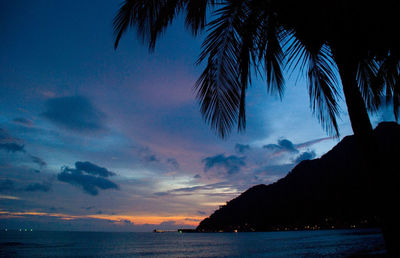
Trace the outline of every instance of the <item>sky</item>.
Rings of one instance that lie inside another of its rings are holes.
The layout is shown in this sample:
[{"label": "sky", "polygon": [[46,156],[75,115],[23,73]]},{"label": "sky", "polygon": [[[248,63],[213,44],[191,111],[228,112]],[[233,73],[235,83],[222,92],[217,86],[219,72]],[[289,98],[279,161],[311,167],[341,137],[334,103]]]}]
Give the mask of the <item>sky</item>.
[{"label": "sky", "polygon": [[[268,95],[263,81],[255,77],[247,97],[247,130],[242,133],[233,132],[225,139],[221,139],[202,119],[193,87],[204,66],[195,64],[205,34],[194,37],[184,27],[182,18],[178,18],[160,39],[153,54],[136,36],[134,30],[123,37],[117,50],[113,49],[112,21],[122,1],[99,0],[46,1],[0,0],[0,103],[0,229],[31,228],[35,230],[144,231],[160,229],[192,228],[219,207],[254,185],[272,183],[283,177],[301,160],[317,158],[327,152],[343,137],[352,133],[343,100],[339,123],[341,138],[335,139],[326,134],[311,112],[305,80],[296,73],[286,74],[286,89],[283,99]],[[372,118],[375,126],[379,121],[393,119],[383,111]]]}]

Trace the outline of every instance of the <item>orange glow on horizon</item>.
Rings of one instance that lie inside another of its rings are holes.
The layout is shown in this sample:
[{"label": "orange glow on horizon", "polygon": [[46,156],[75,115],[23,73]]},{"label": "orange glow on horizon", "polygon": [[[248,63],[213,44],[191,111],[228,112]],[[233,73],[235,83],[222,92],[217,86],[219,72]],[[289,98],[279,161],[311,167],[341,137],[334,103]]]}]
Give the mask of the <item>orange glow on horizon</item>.
[{"label": "orange glow on horizon", "polygon": [[117,221],[126,220],[130,221],[135,224],[139,225],[148,224],[159,224],[163,222],[171,221],[175,221],[177,224],[181,224],[193,226],[197,226],[198,224],[205,217],[195,216],[160,216],[148,215],[150,216],[142,215],[138,216],[130,215],[116,215],[98,214],[93,215],[87,215],[86,218],[91,218],[108,220]]},{"label": "orange glow on horizon", "polygon": [[191,226],[197,226],[202,219],[204,219],[204,216],[167,216],[141,215],[137,216],[131,215],[116,215],[102,214],[80,215],[71,215],[59,213],[33,212],[17,212],[1,211],[0,209],[0,218],[8,218],[24,216],[43,216],[56,217],[62,220],[70,220],[90,218],[94,219],[107,220],[111,221],[115,223],[119,223],[125,221],[129,221],[136,225],[152,224],[156,225],[164,222],[173,221],[177,224]]}]

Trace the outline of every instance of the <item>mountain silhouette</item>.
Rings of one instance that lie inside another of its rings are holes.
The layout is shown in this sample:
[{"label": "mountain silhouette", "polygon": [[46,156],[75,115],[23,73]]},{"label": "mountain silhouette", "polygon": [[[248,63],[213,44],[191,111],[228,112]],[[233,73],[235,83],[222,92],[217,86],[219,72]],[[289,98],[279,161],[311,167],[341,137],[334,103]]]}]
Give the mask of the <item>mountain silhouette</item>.
[{"label": "mountain silhouette", "polygon": [[355,136],[346,136],[331,150],[320,158],[302,161],[283,178],[269,185],[257,185],[249,189],[236,198],[228,202],[199,224],[197,230],[202,232],[235,231],[260,231],[283,230],[341,228],[375,227],[380,225],[379,217],[382,209],[377,204],[390,206],[393,201],[394,196],[383,196],[385,186],[392,185],[385,182],[399,182],[399,164],[397,160],[400,155],[400,126],[394,122],[381,122],[373,132],[377,143],[377,153],[381,158],[379,171],[373,171],[372,174],[367,174],[370,169],[366,169],[366,165],[358,151]]}]

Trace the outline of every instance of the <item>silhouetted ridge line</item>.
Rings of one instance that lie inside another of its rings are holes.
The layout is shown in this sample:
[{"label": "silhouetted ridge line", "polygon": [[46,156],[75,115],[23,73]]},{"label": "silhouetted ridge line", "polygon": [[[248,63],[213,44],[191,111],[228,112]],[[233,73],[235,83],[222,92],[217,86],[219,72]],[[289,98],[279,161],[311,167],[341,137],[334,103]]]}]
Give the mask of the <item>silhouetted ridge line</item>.
[{"label": "silhouetted ridge line", "polygon": [[375,227],[379,226],[379,209],[373,206],[382,190],[379,185],[386,185],[377,179],[388,180],[399,180],[399,174],[394,172],[399,170],[399,164],[396,159],[400,153],[400,126],[394,122],[381,122],[373,132],[378,142],[379,153],[383,158],[384,163],[381,167],[381,171],[376,171],[376,181],[371,184],[372,191],[368,191],[371,180],[375,176],[370,177],[366,176],[367,171],[357,150],[356,140],[355,136],[346,136],[327,153],[318,159],[302,161],[283,178],[269,185],[257,185],[252,187],[214,212],[210,217],[203,220],[196,229],[200,231],[211,232],[225,231],[260,231],[341,228]]}]

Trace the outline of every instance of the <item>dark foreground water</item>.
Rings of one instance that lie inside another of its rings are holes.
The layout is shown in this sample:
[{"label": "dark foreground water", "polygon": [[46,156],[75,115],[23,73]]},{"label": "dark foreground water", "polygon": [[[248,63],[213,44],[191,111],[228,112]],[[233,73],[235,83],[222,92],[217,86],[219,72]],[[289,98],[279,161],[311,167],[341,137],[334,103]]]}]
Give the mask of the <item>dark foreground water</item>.
[{"label": "dark foreground water", "polygon": [[312,231],[272,232],[238,233],[133,233],[70,232],[28,232],[4,231],[0,232],[0,257],[134,257],[138,256],[155,257],[246,257],[250,256],[255,257],[335,257],[362,256],[369,254],[381,254],[385,252],[383,240],[379,230],[369,229],[361,230],[334,230]]}]

